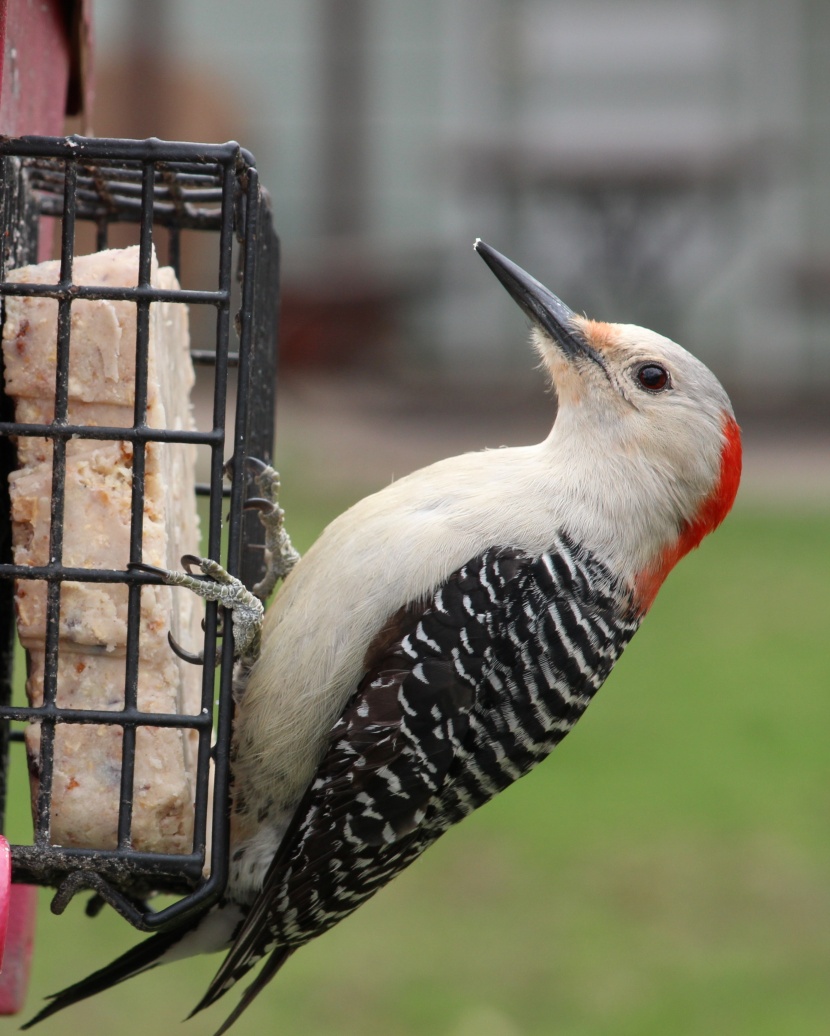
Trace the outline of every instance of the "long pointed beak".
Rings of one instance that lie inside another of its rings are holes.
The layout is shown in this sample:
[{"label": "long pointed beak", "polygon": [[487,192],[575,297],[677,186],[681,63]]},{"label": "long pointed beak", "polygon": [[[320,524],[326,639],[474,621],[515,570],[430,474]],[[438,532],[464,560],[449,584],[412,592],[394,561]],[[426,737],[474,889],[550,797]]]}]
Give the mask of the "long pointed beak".
[{"label": "long pointed beak", "polygon": [[474,248],[527,316],[560,347],[565,356],[572,360],[583,356],[604,367],[603,359],[588,342],[575,324],[576,314],[564,303],[544,286],[513,262],[480,239],[476,239]]}]

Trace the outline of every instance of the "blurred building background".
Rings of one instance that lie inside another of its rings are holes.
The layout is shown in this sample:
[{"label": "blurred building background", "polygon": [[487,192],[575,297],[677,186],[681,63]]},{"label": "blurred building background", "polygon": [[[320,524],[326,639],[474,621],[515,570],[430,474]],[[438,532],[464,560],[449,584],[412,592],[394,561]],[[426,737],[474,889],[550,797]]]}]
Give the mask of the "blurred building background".
[{"label": "blurred building background", "polygon": [[273,0],[109,0],[96,4],[96,134],[239,140],[253,150],[274,203],[284,249],[284,362],[287,367],[440,368],[448,380],[473,368],[477,378],[523,379],[529,364],[517,352],[517,318],[470,247],[478,234],[514,258],[579,309],[599,318],[643,323],[682,341],[716,369],[744,412],[825,414],[830,381],[830,6],[822,0],[442,0]]},{"label": "blurred building background", "polygon": [[[353,498],[432,459],[473,448],[539,440],[549,429],[552,408],[523,340],[524,319],[470,247],[478,234],[538,276],[570,304],[600,319],[637,321],[676,337],[712,365],[734,399],[745,436],[745,472],[735,514],[671,579],[597,705],[553,760],[459,828],[378,898],[303,952],[249,1012],[251,1031],[470,1036],[778,1034],[824,1036],[830,1014],[830,766],[826,596],[830,567],[830,5],[824,0],[211,0],[95,0],[97,97],[92,128],[99,135],[240,141],[252,150],[273,200],[284,251],[278,452],[289,529],[301,550]],[[204,991],[205,959],[128,982],[74,1014],[82,1033],[161,1031]],[[91,924],[76,901],[55,929],[44,908],[30,1003],[123,951],[126,925],[110,910]],[[187,277],[205,245],[194,232],[184,235]],[[191,307],[191,329],[213,335],[208,307]],[[68,1032],[69,1015],[44,1023],[45,1036]]]}]

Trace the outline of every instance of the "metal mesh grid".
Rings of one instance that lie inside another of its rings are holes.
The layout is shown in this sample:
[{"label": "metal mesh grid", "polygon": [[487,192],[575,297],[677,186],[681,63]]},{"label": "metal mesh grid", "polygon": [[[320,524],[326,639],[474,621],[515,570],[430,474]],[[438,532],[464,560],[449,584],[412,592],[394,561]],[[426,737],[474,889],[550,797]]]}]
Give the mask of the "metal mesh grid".
[{"label": "metal mesh grid", "polygon": [[[0,400],[0,558],[0,732],[0,750],[22,735],[19,726],[36,719],[41,725],[40,768],[33,845],[12,845],[14,879],[58,887],[55,904],[58,910],[81,888],[92,888],[138,927],[153,930],[218,898],[226,882],[232,651],[230,635],[223,640],[219,679],[219,702],[214,723],[214,673],[210,665],[203,668],[201,714],[188,716],[140,711],[137,698],[140,593],[142,585],[160,581],[144,571],[66,567],[62,561],[67,442],[75,438],[129,442],[133,453],[130,562],[141,562],[145,481],[145,452],[148,443],[191,443],[209,450],[208,513],[205,553],[251,585],[263,575],[262,530],[255,516],[243,515],[245,455],[270,461],[273,436],[278,250],[267,199],[261,191],[253,158],[236,144],[202,145],[165,142],[34,137],[0,141],[3,170],[3,253],[0,259],[0,295],[42,295],[58,301],[54,419],[49,425],[15,423],[9,399]],[[65,580],[126,585],[129,599],[123,708],[116,711],[65,708],[57,705],[60,595]],[[51,845],[50,824],[55,729],[61,723],[114,724],[123,730],[117,849],[73,849]],[[136,306],[136,369],[133,427],[103,427],[68,423],[72,304],[79,299],[128,300]],[[139,852],[131,847],[136,730],[143,726],[197,730],[198,742],[193,848],[187,855]],[[212,426],[206,432],[151,428],[146,423],[150,305],[162,300],[215,310],[215,334],[192,351],[194,362],[212,365],[213,375]],[[49,563],[33,567],[12,564],[6,477],[15,459],[9,443],[28,435],[52,440],[53,462]],[[42,706],[26,707],[11,704],[12,581],[42,579],[47,587],[45,666]],[[108,247],[112,223],[137,224],[139,253],[137,286],[128,288],[73,284],[76,231],[82,222],[95,224],[95,251]],[[182,230],[195,230],[218,238],[216,288],[163,290],[150,283],[152,245],[164,227],[168,263],[180,274]],[[51,223],[49,217],[60,218],[60,275],[54,284],[28,284],[6,281],[5,270],[37,260],[39,234]],[[177,903],[157,913],[144,910],[139,898],[151,889],[185,893]],[[204,658],[214,658],[217,638],[217,606],[210,604],[205,617]],[[233,471],[225,557],[221,557],[225,462]],[[225,441],[231,367],[238,367],[233,443]],[[212,845],[211,875],[203,877],[208,836]],[[214,805],[209,808],[209,772],[213,759]],[[8,758],[3,752],[3,799]],[[12,788],[13,795],[28,794],[28,789]]]}]

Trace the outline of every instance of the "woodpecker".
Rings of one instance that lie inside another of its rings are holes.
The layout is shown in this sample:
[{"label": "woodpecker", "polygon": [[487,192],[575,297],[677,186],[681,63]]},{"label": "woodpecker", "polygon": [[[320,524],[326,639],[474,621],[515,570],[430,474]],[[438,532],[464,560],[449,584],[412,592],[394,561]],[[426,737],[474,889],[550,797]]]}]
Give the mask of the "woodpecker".
[{"label": "woodpecker", "polygon": [[[637,629],[670,569],[725,518],[737,494],[741,465],[741,437],[729,399],[712,372],[680,346],[651,331],[630,325],[597,322],[578,315],[514,263],[478,239],[475,249],[531,321],[533,341],[559,400],[550,435],[539,445],[468,454],[435,463],[362,500],[334,521],[301,560],[282,557],[285,580],[261,627],[242,632],[234,613],[235,636],[256,647],[243,659],[244,679],[238,680],[234,741],[230,876],[224,900],[192,926],[155,935],[95,974],[58,994],[31,1023],[142,970],[191,953],[225,949],[225,958],[195,1012],[214,1003],[263,958],[266,962],[216,1036],[224,1033],[294,951],[347,916],[459,821],[543,760],[574,726]],[[234,607],[241,596],[227,597],[224,577],[213,584],[215,597]]]}]

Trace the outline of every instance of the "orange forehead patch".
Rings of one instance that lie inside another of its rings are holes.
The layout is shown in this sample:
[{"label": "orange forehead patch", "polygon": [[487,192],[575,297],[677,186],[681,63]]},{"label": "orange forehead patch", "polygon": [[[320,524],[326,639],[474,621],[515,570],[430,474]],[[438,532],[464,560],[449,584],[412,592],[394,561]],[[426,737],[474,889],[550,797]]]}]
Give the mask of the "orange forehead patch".
[{"label": "orange forehead patch", "polygon": [[585,337],[589,345],[602,354],[612,354],[619,347],[619,329],[614,325],[604,322],[592,320],[578,315],[575,322]]}]

